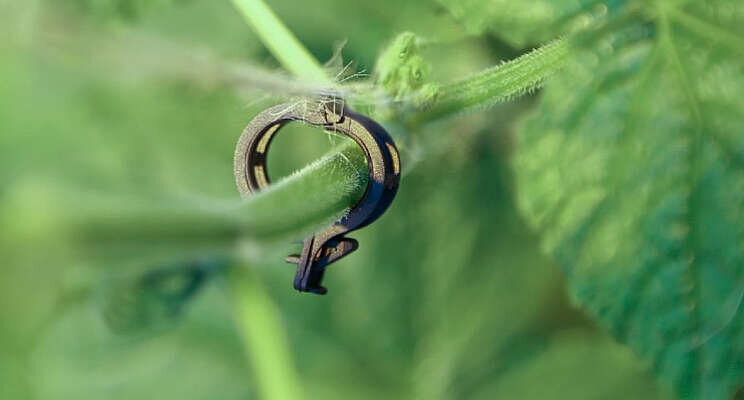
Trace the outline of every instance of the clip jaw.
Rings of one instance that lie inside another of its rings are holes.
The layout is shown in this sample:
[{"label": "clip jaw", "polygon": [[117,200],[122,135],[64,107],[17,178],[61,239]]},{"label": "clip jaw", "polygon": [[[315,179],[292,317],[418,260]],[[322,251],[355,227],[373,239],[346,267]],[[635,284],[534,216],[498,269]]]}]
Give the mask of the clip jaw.
[{"label": "clip jaw", "polygon": [[318,294],[326,294],[327,290],[321,283],[326,267],[336,261],[355,251],[358,247],[358,243],[355,239],[340,237],[329,239],[322,243],[318,240],[318,236],[311,236],[303,241],[303,247],[302,254],[298,255],[289,255],[285,260],[289,263],[297,264],[297,270],[294,280],[294,288],[301,292],[308,292]]},{"label": "clip jaw", "polygon": [[376,122],[345,107],[340,99],[332,98],[319,103],[319,107],[299,108],[289,104],[278,105],[265,110],[254,118],[241,135],[236,148],[234,170],[237,186],[242,196],[247,197],[269,186],[270,180],[266,170],[266,162],[268,150],[274,136],[287,123],[295,121],[340,133],[354,140],[364,152],[369,170],[368,184],[363,196],[344,217],[325,229],[303,240],[302,254],[288,256],[285,261],[298,265],[293,285],[297,291],[324,294],[328,291],[321,284],[326,267],[356,250],[359,244],[356,240],[344,237],[347,233],[371,224],[386,211],[396,194],[400,176],[400,161],[396,146],[386,131]]}]

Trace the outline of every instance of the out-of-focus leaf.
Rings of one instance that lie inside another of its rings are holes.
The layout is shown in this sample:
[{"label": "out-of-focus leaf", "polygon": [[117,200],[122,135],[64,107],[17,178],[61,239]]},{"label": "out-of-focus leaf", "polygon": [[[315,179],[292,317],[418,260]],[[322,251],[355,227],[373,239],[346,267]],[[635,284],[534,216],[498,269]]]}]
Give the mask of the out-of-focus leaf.
[{"label": "out-of-focus leaf", "polygon": [[229,307],[222,292],[212,290],[204,293],[193,309],[193,316],[187,316],[180,328],[161,335],[134,338],[115,334],[106,326],[96,302],[86,301],[69,307],[47,326],[33,353],[27,372],[37,399],[69,399],[92,398],[121,399],[146,398],[230,399],[250,398],[252,385],[246,375],[247,371],[235,332],[228,313]]},{"label": "out-of-focus leaf", "polygon": [[173,263],[173,265],[151,269],[132,278],[112,279],[112,283],[103,292],[103,315],[107,324],[114,332],[125,333],[153,327],[171,321],[180,315],[187,304],[201,289],[218,266],[217,262],[213,260],[195,261],[189,262]]},{"label": "out-of-focus leaf", "polygon": [[[552,347],[552,337],[569,328],[591,333],[596,329],[564,300],[560,271],[538,253],[536,240],[522,225],[511,198],[510,179],[504,156],[508,151],[503,129],[495,128],[492,135],[476,135],[473,127],[460,125],[458,133],[444,146],[448,151],[420,164],[408,177],[390,210],[372,228],[353,233],[360,242],[360,250],[343,262],[329,267],[325,280],[330,294],[315,302],[302,296],[287,296],[293,272],[278,259],[258,270],[266,277],[284,315],[304,389],[309,398],[344,399],[407,398],[473,398],[487,388],[533,362]],[[618,357],[597,355],[594,367],[602,370],[639,371],[645,369],[627,348],[608,346]],[[624,377],[641,388],[653,387],[652,379],[639,373]],[[486,121],[500,121],[517,107],[496,111]],[[563,377],[580,383],[583,371],[565,370]],[[642,398],[659,399],[658,392],[649,390]],[[573,391],[565,388],[555,392],[558,398]],[[621,390],[608,399],[626,399]],[[585,386],[595,387],[594,382],[583,382]],[[459,124],[442,126],[445,131]]]},{"label": "out-of-focus leaf", "polygon": [[645,8],[651,20],[631,19],[620,29],[594,35],[591,43],[546,89],[539,108],[522,126],[515,168],[518,177],[520,206],[531,224],[543,232],[543,248],[555,256],[567,273],[574,299],[644,358],[652,361],[655,369],[682,397],[698,399],[727,399],[742,385],[744,378],[744,224],[744,99],[744,65],[741,56],[744,45],[744,4],[738,1],[721,0],[712,2],[658,2]]},{"label": "out-of-focus leaf", "polygon": [[88,13],[100,18],[116,18],[126,20],[134,20],[140,17],[145,13],[152,12],[165,7],[187,2],[189,0],[73,0],[69,3],[77,8],[77,10]]},{"label": "out-of-focus leaf", "polygon": [[640,398],[657,399],[669,398],[668,394],[644,378],[644,372],[631,352],[625,347],[605,337],[580,331],[569,331],[557,335],[549,341],[546,349],[532,360],[511,370],[502,377],[492,382],[472,399],[522,399],[527,400],[553,398],[557,392],[566,398],[581,399],[636,399]]},{"label": "out-of-focus leaf", "polygon": [[515,46],[522,47],[528,44],[548,41],[577,29],[583,28],[604,18],[626,3],[626,0],[547,0],[525,1],[501,0],[437,0],[445,8],[473,34],[492,33]]}]

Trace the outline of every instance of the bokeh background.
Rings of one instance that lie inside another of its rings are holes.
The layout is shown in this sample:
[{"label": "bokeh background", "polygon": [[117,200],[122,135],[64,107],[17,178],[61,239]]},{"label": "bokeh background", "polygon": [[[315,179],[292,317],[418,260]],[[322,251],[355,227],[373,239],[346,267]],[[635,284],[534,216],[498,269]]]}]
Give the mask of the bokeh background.
[{"label": "bokeh background", "polygon": [[[282,258],[297,246],[289,240],[245,240],[196,221],[186,214],[204,204],[225,204],[238,199],[231,170],[234,145],[242,129],[258,111],[278,101],[224,75],[220,62],[279,70],[279,66],[228,1],[45,0],[7,1],[0,4],[0,252],[3,256],[0,283],[0,397],[4,399],[278,399],[287,398],[330,399],[671,399],[670,390],[653,379],[648,366],[570,303],[561,272],[539,250],[538,238],[516,212],[512,164],[513,126],[534,104],[538,93],[484,111],[458,116],[430,125],[413,139],[395,124],[386,126],[407,151],[405,174],[395,204],[377,223],[353,235],[362,244],[356,254],[331,267],[326,275],[327,297],[298,294],[290,287],[294,271]],[[425,54],[434,66],[433,79],[452,80],[524,53],[493,35],[470,36],[444,9],[428,2],[382,1],[367,2],[271,0],[271,7],[320,61],[332,58],[335,43],[346,40],[342,55],[358,71],[372,73],[377,53],[401,31],[412,31],[431,41]],[[271,170],[285,176],[335,146],[325,134],[294,127],[283,132],[273,150]],[[135,210],[136,219],[109,217],[114,209]],[[188,210],[165,218],[160,220],[157,210]]]}]

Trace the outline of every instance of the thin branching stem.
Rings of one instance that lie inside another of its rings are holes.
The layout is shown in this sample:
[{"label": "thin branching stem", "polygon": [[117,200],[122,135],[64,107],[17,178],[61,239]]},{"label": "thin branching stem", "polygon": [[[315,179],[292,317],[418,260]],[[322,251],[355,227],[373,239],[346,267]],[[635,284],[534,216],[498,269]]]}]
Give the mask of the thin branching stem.
[{"label": "thin branching stem", "polygon": [[258,35],[264,44],[286,69],[296,76],[315,83],[330,83],[330,79],[316,59],[310,53],[299,41],[266,4],[263,0],[231,0]]},{"label": "thin branching stem", "polygon": [[466,79],[445,85],[441,88],[436,101],[431,107],[414,115],[410,121],[417,123],[426,122],[472,109],[485,108],[501,102],[505,102],[521,95],[538,89],[548,77],[552,75],[562,67],[570,54],[570,45],[568,39],[559,39],[550,43],[507,63],[487,69]]},{"label": "thin branching stem", "polygon": [[[277,184],[260,194],[251,197],[238,211],[238,219],[251,235],[261,236],[277,230],[295,232],[308,229],[330,218],[336,218],[346,209],[356,203],[366,189],[368,173],[365,159],[357,145],[353,144],[341,152],[330,155]],[[293,366],[285,333],[279,318],[279,312],[261,283],[248,268],[233,268],[231,272],[231,292],[235,309],[235,317],[248,356],[254,368],[262,397],[268,399],[299,399],[303,397],[301,386]],[[232,0],[256,31],[263,42],[286,69],[300,78],[314,83],[327,84],[331,81],[320,65],[262,0]],[[245,209],[249,203],[251,209]]]}]

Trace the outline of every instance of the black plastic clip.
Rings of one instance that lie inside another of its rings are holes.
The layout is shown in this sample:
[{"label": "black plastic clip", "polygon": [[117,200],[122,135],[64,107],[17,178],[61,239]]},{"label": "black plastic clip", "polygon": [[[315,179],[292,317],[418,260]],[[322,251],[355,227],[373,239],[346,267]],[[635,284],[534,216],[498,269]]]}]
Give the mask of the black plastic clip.
[{"label": "black plastic clip", "polygon": [[356,250],[359,244],[356,240],[344,237],[347,233],[370,224],[382,215],[389,206],[396,194],[400,178],[400,159],[396,146],[387,132],[376,122],[345,107],[340,99],[334,99],[318,101],[318,107],[300,109],[290,104],[278,105],[265,110],[255,117],[243,132],[238,142],[235,155],[235,179],[241,195],[248,196],[267,187],[270,183],[266,168],[266,155],[273,137],[284,125],[292,121],[297,121],[337,132],[353,139],[364,151],[369,171],[368,185],[364,195],[348,214],[325,229],[303,240],[302,254],[287,256],[286,261],[298,265],[293,285],[297,291],[324,294],[328,291],[321,284],[326,267]]}]

